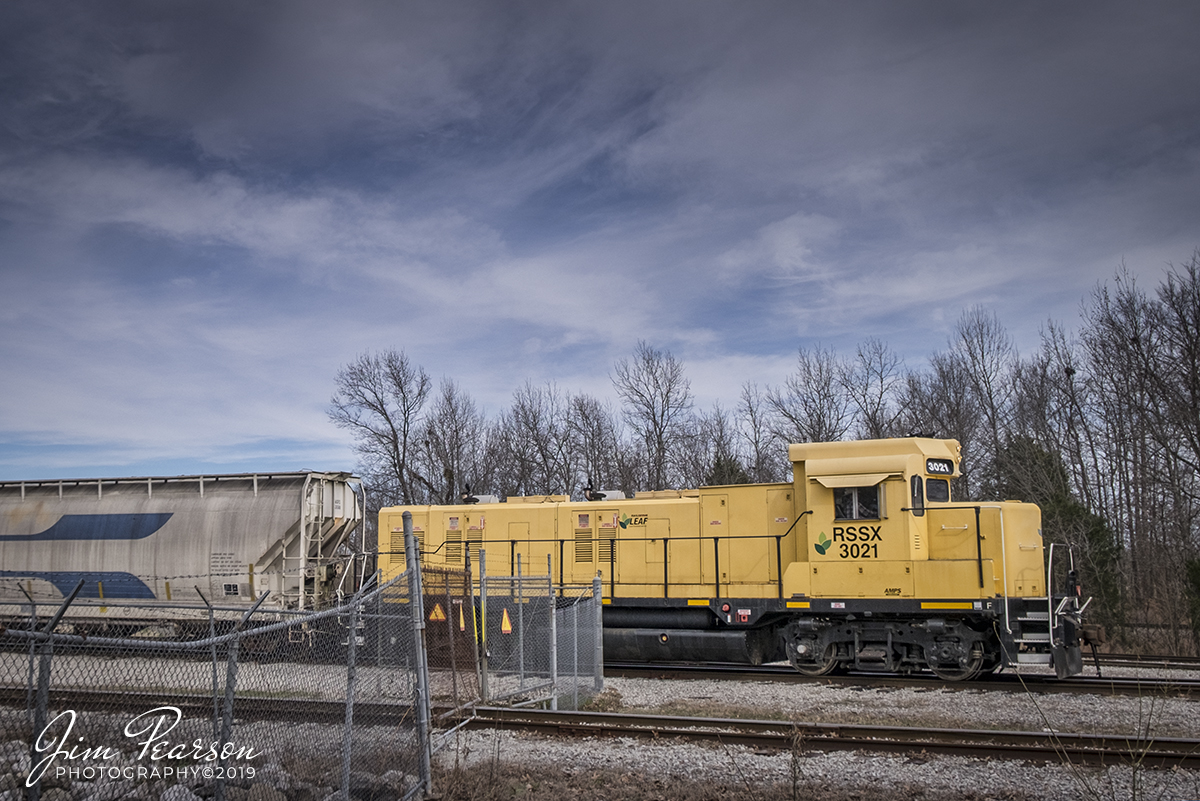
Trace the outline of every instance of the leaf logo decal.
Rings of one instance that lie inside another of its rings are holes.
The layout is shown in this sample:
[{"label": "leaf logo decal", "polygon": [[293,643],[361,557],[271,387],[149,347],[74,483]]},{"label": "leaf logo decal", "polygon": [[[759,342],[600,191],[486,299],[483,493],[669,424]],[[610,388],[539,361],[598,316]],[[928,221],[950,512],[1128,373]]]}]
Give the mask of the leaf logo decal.
[{"label": "leaf logo decal", "polygon": [[814,543],[814,548],[818,554],[823,555],[826,553],[831,543],[824,532],[820,532],[817,543]]}]

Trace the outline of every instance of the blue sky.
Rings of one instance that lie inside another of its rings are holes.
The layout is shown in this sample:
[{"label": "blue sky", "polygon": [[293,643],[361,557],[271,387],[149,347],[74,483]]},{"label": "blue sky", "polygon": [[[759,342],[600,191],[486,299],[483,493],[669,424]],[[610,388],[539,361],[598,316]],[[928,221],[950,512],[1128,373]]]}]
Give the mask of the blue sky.
[{"label": "blue sky", "polygon": [[940,347],[966,307],[993,309],[1026,352],[1050,318],[1075,328],[1082,299],[1124,261],[1148,288],[1200,245],[1200,7],[1194,3],[754,2],[345,2],[3,3],[0,18],[0,479],[354,467],[348,438],[325,418],[336,369],[365,351],[401,347],[433,376],[453,378],[492,413],[527,379],[613,398],[608,371],[643,338],[683,359],[700,405],[734,402],[742,382],[782,383],[800,345],[820,343],[848,352],[868,336],[883,339],[914,368]]}]

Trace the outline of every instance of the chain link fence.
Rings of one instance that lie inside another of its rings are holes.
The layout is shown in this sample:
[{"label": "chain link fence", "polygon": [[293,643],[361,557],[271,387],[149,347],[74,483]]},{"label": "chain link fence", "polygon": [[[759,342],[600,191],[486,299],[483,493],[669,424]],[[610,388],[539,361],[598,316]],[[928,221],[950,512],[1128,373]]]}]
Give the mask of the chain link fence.
[{"label": "chain link fence", "polygon": [[[73,801],[243,799],[251,791],[273,801],[407,799],[432,792],[431,758],[479,702],[541,703],[575,708],[603,687],[599,586],[553,587],[548,576],[484,577],[475,584],[467,571],[433,568],[417,570],[411,569],[380,587],[370,580],[363,590],[322,610],[291,612],[177,605],[167,609],[69,597],[56,609],[32,601],[7,618],[0,648],[0,797]],[[97,614],[121,620],[123,637],[91,636]]]},{"label": "chain link fence", "polygon": [[591,585],[554,585],[548,571],[543,575],[523,575],[521,561],[518,556],[516,577],[486,575],[486,552],[482,552],[479,589],[482,626],[481,693],[485,703],[509,702],[515,705],[547,704],[552,708],[578,709],[580,704],[603,690],[603,664],[601,624],[601,585],[598,577]]},{"label": "chain link fence", "polygon": [[[270,612],[270,620],[256,620],[252,610],[232,622],[226,610],[174,609],[172,613],[208,614],[208,631],[195,640],[179,640],[177,625],[148,623],[126,638],[87,637],[53,630],[55,622],[30,612],[23,625],[11,623],[0,640],[0,681],[8,708],[0,716],[0,764],[11,770],[0,791],[31,799],[69,798],[77,800],[243,798],[256,785],[268,785],[258,796],[281,799],[411,799],[430,788],[431,691],[438,686],[460,702],[477,698],[474,661],[429,669],[424,650],[424,619],[418,575],[408,571],[392,581],[323,610],[301,614]],[[438,576],[442,588],[470,587],[465,577]],[[137,620],[137,608],[120,610],[123,620]]]},{"label": "chain link fence", "polygon": [[603,660],[602,611],[600,580],[596,579],[592,586],[559,586],[555,603],[554,639],[555,681],[556,694],[552,706],[578,710],[581,704],[604,690]]}]

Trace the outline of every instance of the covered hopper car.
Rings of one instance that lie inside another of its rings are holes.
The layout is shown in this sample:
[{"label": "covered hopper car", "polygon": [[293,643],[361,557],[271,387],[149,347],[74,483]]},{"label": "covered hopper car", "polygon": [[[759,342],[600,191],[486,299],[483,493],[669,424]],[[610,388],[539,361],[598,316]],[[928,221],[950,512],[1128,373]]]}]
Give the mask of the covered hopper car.
[{"label": "covered hopper car", "polygon": [[31,600],[40,615],[49,616],[82,579],[83,585],[65,620],[80,632],[128,633],[146,623],[206,617],[208,601],[225,617],[235,617],[269,591],[260,610],[307,609],[330,600],[346,578],[347,552],[343,545],[364,520],[361,480],[347,473],[294,472],[288,473],[0,482],[0,616],[10,621],[29,615]]},{"label": "covered hopper car", "polygon": [[504,502],[384,508],[379,515],[380,565],[386,579],[404,570],[402,512],[411,511],[424,563],[450,566],[477,565],[483,548],[489,573],[512,573],[520,555],[528,573],[552,571],[554,582],[586,583],[599,574],[604,586],[604,648],[607,661],[681,660],[756,663],[787,658],[799,672],[819,676],[848,666],[902,672],[927,668],[946,680],[966,680],[1006,665],[1051,664],[1061,678],[1082,671],[1082,608],[1069,553],[1044,546],[1038,506],[1019,502],[963,502],[952,498],[950,479],[959,475],[960,445],[954,440],[914,437],[867,441],[795,444],[788,449],[793,472],[791,483],[709,486],[695,490],[642,492],[630,499],[589,492],[590,501],[572,502],[565,496],[509,498]]}]

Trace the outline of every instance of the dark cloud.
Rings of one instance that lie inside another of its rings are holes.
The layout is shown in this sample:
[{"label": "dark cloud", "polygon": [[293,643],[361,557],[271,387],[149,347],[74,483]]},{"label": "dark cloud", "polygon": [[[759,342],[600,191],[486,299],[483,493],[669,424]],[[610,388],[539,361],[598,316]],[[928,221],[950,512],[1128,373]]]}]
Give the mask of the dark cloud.
[{"label": "dark cloud", "polygon": [[1073,318],[1081,296],[1124,260],[1153,272],[1200,245],[1200,110],[1196,4],[1066,4],[570,2],[311,2],[12,3],[0,6],[0,290],[11,302],[0,313],[0,372],[19,379],[0,407],[0,441],[22,444],[11,474],[40,465],[36,442],[77,443],[74,453],[263,454],[246,443],[283,442],[275,454],[346,452],[321,413],[335,368],[366,348],[406,347],[434,373],[448,373],[495,406],[526,376],[604,390],[607,366],[641,337],[672,348],[692,366],[701,392],[715,397],[742,380],[778,381],[801,341],[847,346],[876,335],[917,361],[938,346],[963,308],[981,303],[995,309],[1026,347],[1046,317]]}]

